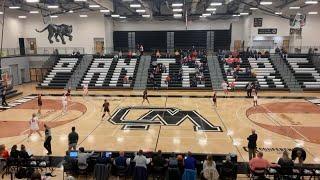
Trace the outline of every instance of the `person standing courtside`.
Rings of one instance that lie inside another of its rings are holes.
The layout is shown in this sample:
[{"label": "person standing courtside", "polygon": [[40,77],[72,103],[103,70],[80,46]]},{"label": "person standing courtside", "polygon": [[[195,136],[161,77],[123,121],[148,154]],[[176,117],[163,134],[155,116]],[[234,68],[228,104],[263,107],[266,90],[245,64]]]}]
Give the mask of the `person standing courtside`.
[{"label": "person standing courtside", "polygon": [[146,88],[143,93],[143,97],[142,106],[145,100],[148,102],[149,105],[150,103],[148,99],[148,95],[147,90]]},{"label": "person standing courtside", "polygon": [[257,134],[256,134],[254,129],[252,129],[252,134],[247,138],[248,142],[248,146],[249,160],[250,160],[255,157],[256,157],[257,144],[256,143],[258,138]]},{"label": "person standing courtside", "polygon": [[72,131],[73,132],[69,133],[68,138],[68,151],[72,150],[70,149],[76,150],[76,147],[78,142],[79,136],[77,132],[75,131],[75,127],[72,127]]},{"label": "person standing courtside", "polygon": [[7,87],[5,86],[3,86],[2,95],[2,106],[8,106],[7,102],[6,101],[6,93],[7,89],[6,91]]},{"label": "person standing courtside", "polygon": [[47,155],[51,155],[52,154],[51,145],[52,136],[51,135],[51,131],[50,127],[49,127],[45,124],[44,123],[45,133],[45,138],[44,145],[45,149],[49,152],[47,152]]},{"label": "person standing courtside", "polygon": [[102,105],[103,110],[102,121],[104,117],[105,117],[106,113],[107,112],[110,118],[111,116],[109,106],[110,106],[109,102],[107,100],[106,98],[104,101],[103,107]]},{"label": "person standing courtside", "polygon": [[42,100],[42,95],[40,94],[39,93],[37,99],[38,97],[38,114],[41,115],[41,111],[43,103]]}]

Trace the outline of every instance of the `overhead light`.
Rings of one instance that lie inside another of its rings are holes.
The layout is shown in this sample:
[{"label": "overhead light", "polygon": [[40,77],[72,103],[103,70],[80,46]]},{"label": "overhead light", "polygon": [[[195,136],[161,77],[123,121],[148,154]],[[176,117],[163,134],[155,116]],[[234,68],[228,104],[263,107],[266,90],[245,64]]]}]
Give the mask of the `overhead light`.
[{"label": "overhead light", "polygon": [[142,15],[142,17],[149,18],[151,16],[149,14],[146,14]]},{"label": "overhead light", "polygon": [[111,11],[107,9],[103,9],[101,10],[100,11],[100,12],[105,13],[109,13]]},{"label": "overhead light", "polygon": [[275,12],[276,15],[282,15],[282,12]]},{"label": "overhead light", "polygon": [[261,0],[260,5],[271,5],[273,3],[270,1],[262,1]]},{"label": "overhead light", "polygon": [[176,18],[178,18],[182,17],[182,14],[174,14],[172,15]]},{"label": "overhead light", "polygon": [[235,17],[239,17],[241,15],[239,14],[234,14],[231,16]]},{"label": "overhead light", "polygon": [[89,7],[92,8],[99,8],[100,6],[101,5],[94,4],[90,4]]},{"label": "overhead light", "polygon": [[38,14],[40,12],[38,11],[31,11],[28,13],[33,14]]},{"label": "overhead light", "polygon": [[182,12],[184,10],[182,9],[173,9],[173,12]]},{"label": "overhead light", "polygon": [[216,11],[216,8],[207,8],[206,11]]},{"label": "overhead light", "polygon": [[309,15],[317,15],[319,13],[317,12],[308,12]]},{"label": "overhead light", "polygon": [[130,7],[133,8],[140,8],[141,6],[141,4],[130,4]]},{"label": "overhead light", "polygon": [[18,16],[19,19],[26,19],[28,17],[24,16]]},{"label": "overhead light", "polygon": [[250,10],[256,10],[259,9],[255,7],[251,7]]},{"label": "overhead light", "polygon": [[117,18],[121,16],[117,14],[113,14],[112,13],[111,17]]},{"label": "overhead light", "polygon": [[213,2],[209,5],[214,6],[221,6],[223,4],[220,2]]},{"label": "overhead light", "polygon": [[143,13],[147,11],[144,9],[137,9],[136,12],[141,13]]},{"label": "overhead light", "polygon": [[80,14],[79,17],[83,18],[87,18],[89,16],[85,14]]},{"label": "overhead light", "polygon": [[126,17],[125,16],[121,16],[118,18],[122,19],[126,19]]},{"label": "overhead light", "polygon": [[0,15],[4,14],[2,13],[4,12],[0,12]]},{"label": "overhead light", "polygon": [[318,4],[318,1],[309,0],[304,3],[306,4]]},{"label": "overhead light", "polygon": [[297,6],[295,7],[294,5],[293,7],[289,7],[289,9],[299,9],[301,8]]},{"label": "overhead light", "polygon": [[172,7],[179,7],[183,6],[183,3],[174,3],[173,2]]},{"label": "overhead light", "polygon": [[68,13],[74,13],[74,11],[73,10],[69,10]]},{"label": "overhead light", "polygon": [[38,0],[26,0],[27,3],[38,3],[40,1]]},{"label": "overhead light", "polygon": [[56,15],[52,15],[49,17],[54,18],[58,18],[58,16]]},{"label": "overhead light", "polygon": [[241,15],[248,15],[250,14],[246,12],[242,12],[242,13],[239,14]]},{"label": "overhead light", "polygon": [[9,9],[20,9],[20,6],[9,6]]},{"label": "overhead light", "polygon": [[207,17],[212,15],[209,13],[204,13],[203,15],[202,13],[202,17]]},{"label": "overhead light", "polygon": [[57,5],[48,5],[47,8],[52,9],[56,9],[60,7]]},{"label": "overhead light", "polygon": [[88,0],[73,0],[76,2],[86,2]]}]

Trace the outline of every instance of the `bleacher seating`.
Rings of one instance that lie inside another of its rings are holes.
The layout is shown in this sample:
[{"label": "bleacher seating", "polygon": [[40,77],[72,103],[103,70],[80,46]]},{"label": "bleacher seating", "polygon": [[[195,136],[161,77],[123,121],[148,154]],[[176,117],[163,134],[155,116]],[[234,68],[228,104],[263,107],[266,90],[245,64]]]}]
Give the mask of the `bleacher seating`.
[{"label": "bleacher seating", "polygon": [[274,65],[273,64],[270,60],[269,58],[257,58],[259,59],[252,58],[248,58],[249,62],[252,68],[252,71],[254,71],[256,75],[256,78],[261,89],[275,89],[273,88],[279,89],[283,89],[288,90],[288,88],[286,84],[284,82],[281,76]]},{"label": "bleacher seating", "polygon": [[70,56],[60,56],[54,66],[48,73],[48,74],[40,85],[40,87],[60,88],[64,88],[68,82],[73,73],[80,62],[80,59],[82,59],[82,56],[78,57]]},{"label": "bleacher seating", "polygon": [[[6,98],[11,98],[22,94],[23,93],[16,91],[18,90],[13,89],[12,85],[11,87],[10,85],[7,89],[6,94]],[[1,82],[0,85],[0,94],[2,94],[4,86],[3,88],[3,86]],[[1,103],[0,105],[0,110],[5,109],[7,109],[7,107],[5,107],[1,106]],[[8,103],[9,104],[9,108],[10,108],[10,104]],[[0,100],[1,102],[1,97]]]},{"label": "bleacher seating", "polygon": [[[117,88],[122,88],[120,87],[128,88],[133,87],[135,81],[136,75],[137,70],[139,66],[139,61],[137,57],[131,58],[114,58],[111,56],[106,56],[104,57],[95,57],[91,64],[89,65],[88,69],[83,78],[79,86],[83,86],[84,84],[88,84],[89,88],[107,88],[105,87],[112,88],[110,87]],[[128,78],[128,83],[124,83],[123,79],[126,75]]]},{"label": "bleacher seating", "polygon": [[[205,58],[198,58],[192,63],[188,63],[182,64],[179,59],[171,58],[157,58],[153,57],[148,71],[149,75],[147,87],[152,88],[207,88],[211,88],[211,82],[209,70]],[[167,76],[170,76],[171,80],[167,84],[166,80]],[[161,69],[157,74],[156,71],[158,65]],[[201,71],[203,72],[203,77],[200,77]],[[154,76],[153,81],[150,76],[151,74]],[[198,70],[202,68],[202,70]]]},{"label": "bleacher seating", "polygon": [[[259,89],[266,90],[288,90],[287,86],[284,82],[281,76],[269,58],[259,58],[257,59],[253,58],[249,58],[243,57],[236,61],[231,62],[227,59],[220,61],[220,64],[224,78],[226,82],[230,83],[234,82],[235,89],[244,89],[249,82],[254,82],[258,83]],[[240,66],[239,73],[233,73],[235,72],[234,68],[238,65]]]},{"label": "bleacher seating", "polygon": [[295,77],[295,78],[299,83],[301,87],[304,90],[319,90],[320,88],[320,71],[314,65],[310,60],[307,55],[302,55],[304,54],[300,55],[289,55],[286,59],[287,63]]}]

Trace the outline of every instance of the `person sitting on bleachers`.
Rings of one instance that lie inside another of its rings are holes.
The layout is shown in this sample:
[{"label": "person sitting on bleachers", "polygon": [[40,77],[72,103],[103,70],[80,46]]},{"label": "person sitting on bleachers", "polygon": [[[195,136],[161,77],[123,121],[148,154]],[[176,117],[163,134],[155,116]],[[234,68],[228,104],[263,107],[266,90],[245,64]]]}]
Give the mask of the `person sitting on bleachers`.
[{"label": "person sitting on bleachers", "polygon": [[0,146],[0,157],[6,160],[7,159],[9,158],[9,153],[6,149],[5,145],[3,144],[1,145]]},{"label": "person sitting on bleachers", "polygon": [[223,180],[232,180],[237,178],[235,178],[237,175],[237,171],[236,166],[231,160],[231,159],[230,155],[227,155],[226,158],[226,160],[224,161],[220,170],[220,179]]},{"label": "person sitting on bleachers", "polygon": [[160,58],[161,56],[159,48],[158,51],[157,49],[155,56],[156,54],[156,58]]},{"label": "person sitting on bleachers", "polygon": [[162,154],[161,150],[158,150],[157,155],[152,158],[152,160],[151,165],[153,166],[153,170],[158,176],[162,176],[164,173],[165,168],[167,165],[167,163],[165,159],[162,155]]},{"label": "person sitting on bleachers", "polygon": [[16,158],[14,159],[19,158],[19,153],[20,153],[18,149],[17,151],[17,145],[13,145],[11,149],[10,156],[12,158]]},{"label": "person sitting on bleachers", "polygon": [[125,153],[122,151],[120,151],[119,154],[119,156],[115,158],[113,163],[114,163],[115,166],[120,167],[125,167],[129,165],[130,163],[130,159],[125,157]]},{"label": "person sitting on bleachers", "polygon": [[278,161],[277,163],[280,167],[279,172],[280,170],[280,174],[287,175],[289,175],[293,173],[294,164],[292,160],[290,159],[287,151],[284,151],[282,156]]},{"label": "person sitting on bleachers", "polygon": [[169,84],[171,82],[171,78],[170,75],[168,75],[165,80],[165,84]]},{"label": "person sitting on bleachers", "polygon": [[203,165],[202,176],[207,180],[218,180],[219,176],[218,171],[217,171],[215,162],[213,160],[212,155],[208,155],[206,160],[204,161]]},{"label": "person sitting on bleachers", "polygon": [[129,84],[129,76],[125,75],[123,79],[123,84]]},{"label": "person sitting on bleachers", "polygon": [[26,151],[26,149],[25,145],[22,144],[20,148],[19,158],[20,157],[22,159],[29,159],[33,156],[32,155],[28,155],[30,154]]},{"label": "person sitting on bleachers", "polygon": [[87,162],[88,158],[94,154],[94,151],[93,151],[90,153],[85,153],[85,151],[84,147],[80,147],[79,149],[78,158],[78,167],[81,169],[86,169],[88,167],[88,163]]},{"label": "person sitting on bleachers", "polygon": [[192,153],[189,151],[185,160],[184,161],[184,170],[185,168],[184,172],[182,180],[183,178],[183,180],[192,179],[196,179],[196,159],[192,157]]},{"label": "person sitting on bleachers", "polygon": [[258,152],[257,155],[257,157],[253,158],[249,161],[249,164],[251,171],[255,171],[255,169],[266,169],[270,167],[277,167],[278,165],[273,164],[269,163],[269,161],[263,158],[263,154],[262,152]]},{"label": "person sitting on bleachers", "polygon": [[130,50],[128,53],[128,58],[131,59],[133,54],[132,53]]}]

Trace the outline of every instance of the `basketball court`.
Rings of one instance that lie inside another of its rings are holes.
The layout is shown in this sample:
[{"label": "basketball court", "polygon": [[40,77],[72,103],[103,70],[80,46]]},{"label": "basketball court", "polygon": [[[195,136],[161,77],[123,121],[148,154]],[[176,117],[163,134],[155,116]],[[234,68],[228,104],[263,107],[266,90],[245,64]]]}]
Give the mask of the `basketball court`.
[{"label": "basketball court", "polygon": [[[142,92],[136,91],[90,91],[89,96],[83,97],[80,91],[72,92],[72,98],[68,105],[68,112],[63,115],[61,101],[61,90],[34,90],[32,85],[24,85],[20,87],[25,90],[23,95],[9,102],[18,103],[15,107],[0,112],[1,129],[0,136],[0,143],[10,147],[15,144],[25,144],[29,152],[35,155],[45,155],[46,151],[43,147],[43,139],[34,134],[27,140],[28,128],[28,122],[32,114],[37,112],[37,98],[34,98],[37,93],[44,93],[43,100],[42,114],[40,118],[41,124],[46,123],[52,128],[53,142],[52,140],[53,155],[62,157],[67,149],[67,137],[73,125],[80,136],[78,148],[82,146],[89,150],[104,151],[108,150],[117,151],[136,151],[140,149],[147,151],[156,151],[184,153],[191,151],[195,153],[210,153],[219,154],[234,153],[238,155],[238,161],[243,162],[248,161],[248,155],[246,150],[247,142],[246,138],[251,133],[251,129],[256,129],[258,136],[258,150],[264,152],[267,159],[275,162],[284,150],[290,151],[294,147],[303,146],[307,152],[306,163],[318,163],[320,159],[319,149],[320,145],[318,121],[320,110],[318,94],[306,93],[289,93],[261,92],[259,96],[259,107],[252,107],[252,99],[244,98],[245,92],[233,92],[227,98],[223,98],[223,92],[218,92],[218,108],[214,107],[210,97],[212,93],[208,91],[191,92],[149,91],[150,106],[146,101],[142,106]],[[103,99],[108,99],[112,116],[101,120]]]}]

